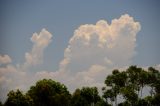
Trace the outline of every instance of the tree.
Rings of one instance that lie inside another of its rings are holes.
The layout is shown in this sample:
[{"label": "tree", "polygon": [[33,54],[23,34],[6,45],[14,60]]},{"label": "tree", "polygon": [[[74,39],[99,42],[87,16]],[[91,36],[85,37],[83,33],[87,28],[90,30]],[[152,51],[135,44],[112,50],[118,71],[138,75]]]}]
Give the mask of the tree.
[{"label": "tree", "polygon": [[72,96],[71,103],[72,106],[83,106],[85,103],[81,95],[81,90],[80,89],[76,89]]},{"label": "tree", "polygon": [[33,85],[27,93],[27,95],[29,95],[33,100],[34,105],[37,106],[54,106],[52,105],[59,106],[69,106],[71,95],[70,95],[68,90],[67,90],[66,86],[58,82],[56,82],[50,79],[49,80],[45,79],[38,81],[34,87]]},{"label": "tree", "polygon": [[135,93],[134,88],[133,86],[135,85],[130,85],[125,87],[124,87],[121,89],[121,93],[126,100],[129,101],[132,106],[134,106],[136,102],[138,99],[138,95]]},{"label": "tree", "polygon": [[[151,86],[151,90],[152,104],[156,106],[159,106],[160,104],[160,72],[152,67],[149,67],[148,70],[150,75],[149,79],[150,77],[149,81],[150,79],[149,85]],[[154,92],[154,97],[153,95]]]},{"label": "tree", "polygon": [[100,100],[100,96],[98,95],[98,91],[96,87],[84,87],[81,89],[81,93],[82,97],[88,101],[88,104],[95,104]]},{"label": "tree", "polygon": [[[26,94],[23,94],[20,90],[14,91],[13,90],[8,93],[8,97],[4,104],[4,105],[0,102],[0,106],[108,106],[114,105],[119,106],[160,106],[160,72],[157,70],[151,67],[148,68],[148,72],[143,69],[136,66],[131,66],[125,71],[113,70],[111,75],[108,75],[105,80],[105,84],[106,86],[102,88],[103,92],[103,96],[101,97],[100,98],[99,93],[96,87],[84,87],[80,89],[76,89],[72,96],[65,85],[58,82],[56,82],[50,79],[45,79],[38,81],[35,85],[30,87],[30,88]],[[145,87],[150,87],[150,91],[151,95],[148,95],[145,97],[142,96],[143,88]],[[124,101],[118,104],[116,100],[120,97],[123,97]],[[108,104],[108,103],[112,103],[113,104]],[[140,92],[140,97],[139,95]]]},{"label": "tree", "polygon": [[107,98],[110,98],[110,101],[113,101],[111,102],[115,101],[115,105],[117,106],[118,105],[117,100],[117,96],[119,95],[120,91],[120,89],[126,85],[127,80],[127,76],[125,72],[119,72],[119,70],[115,69],[117,70],[113,70],[112,75],[108,75],[106,78],[105,82],[106,86],[110,87],[110,89],[106,89],[106,91],[104,91],[104,93],[103,97],[107,100]]},{"label": "tree", "polygon": [[10,91],[8,94],[8,97],[4,105],[5,106],[32,106],[32,100],[27,96],[22,94],[22,92],[18,90],[16,91],[12,91],[14,90]]},{"label": "tree", "polygon": [[102,97],[95,105],[96,106],[112,106],[110,104],[106,103],[103,99]]},{"label": "tree", "polygon": [[72,100],[71,104],[74,106],[87,106],[94,105],[100,100],[100,96],[98,95],[98,91],[96,87],[84,87],[81,89],[76,89],[74,93],[73,92]]},{"label": "tree", "polygon": [[132,85],[134,91],[137,91],[137,95],[139,95],[140,90],[139,77],[140,79],[141,68],[137,68],[137,66],[130,66],[126,71],[128,79],[128,85]]},{"label": "tree", "polygon": [[107,89],[109,90],[104,91],[103,98],[105,98],[107,104],[109,102],[108,99],[112,102],[112,105],[115,98],[113,97],[115,97],[114,92],[112,89]]},{"label": "tree", "polygon": [[[130,66],[126,71],[120,72],[117,69],[112,71],[112,74],[107,76],[105,82],[106,87],[103,88],[103,96],[106,100],[106,101],[110,100],[111,102],[115,101],[115,105],[118,106],[117,99],[120,95],[121,97],[122,95],[125,100],[125,102],[118,104],[121,105],[134,105],[143,104],[147,103],[145,99],[142,98],[142,96],[143,88],[148,85],[149,85],[153,88],[154,88],[155,95],[157,96],[159,95],[156,95],[160,93],[160,76],[159,71],[152,68],[148,69],[151,71],[146,71],[139,67],[135,66]],[[155,98],[155,101],[158,101],[158,98]],[[140,92],[140,97],[139,95]],[[152,100],[151,98],[150,100]],[[153,81],[150,81],[151,80]]]},{"label": "tree", "polygon": [[153,67],[149,67],[148,70],[148,83],[147,83],[151,88],[151,89],[150,93],[152,97],[154,93],[155,95],[156,91],[159,91],[160,91],[160,90],[158,90],[160,81],[160,72],[154,68]]},{"label": "tree", "polygon": [[[138,79],[138,83],[140,87],[141,95],[140,96],[142,99],[142,94],[144,86],[147,84],[148,79],[148,75],[147,71],[145,71],[141,69],[140,68],[139,78]],[[139,94],[138,93],[138,95],[139,95]]]}]

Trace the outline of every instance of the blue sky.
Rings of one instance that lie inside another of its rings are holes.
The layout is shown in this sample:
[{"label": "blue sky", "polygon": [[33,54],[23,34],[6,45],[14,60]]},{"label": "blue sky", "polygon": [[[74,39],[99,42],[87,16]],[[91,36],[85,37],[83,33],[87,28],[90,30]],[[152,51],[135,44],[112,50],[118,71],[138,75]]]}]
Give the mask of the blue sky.
[{"label": "blue sky", "polygon": [[44,67],[51,69],[57,69],[58,64],[63,57],[63,52],[67,45],[70,38],[73,34],[74,30],[78,28],[81,24],[95,24],[98,20],[102,19],[106,20],[110,22],[113,18],[117,18],[126,13],[134,17],[135,20],[140,22],[142,28],[137,37],[137,45],[136,49],[137,53],[133,60],[133,64],[144,65],[154,65],[160,63],[160,57],[157,55],[160,54],[159,42],[160,36],[159,37],[160,32],[159,28],[160,20],[159,22],[160,16],[160,12],[159,14],[160,7],[158,6],[160,3],[158,0],[153,1],[147,0],[140,0],[142,1],[134,0],[125,0],[119,1],[115,0],[87,1],[77,1],[73,0],[67,1],[62,2],[62,1],[49,0],[43,1],[44,0],[36,1],[17,1],[19,0],[12,1],[6,0],[2,0],[0,4],[1,12],[0,11],[1,17],[0,19],[1,23],[1,31],[0,37],[1,41],[0,54],[6,54],[10,55],[13,59],[13,63],[21,62],[24,61],[24,53],[30,49],[31,45],[30,38],[34,32],[39,32],[42,28],[46,28],[50,32],[53,34],[53,40],[52,44],[48,47],[45,53],[45,57]]},{"label": "blue sky", "polygon": [[[159,45],[160,35],[160,20],[159,22],[160,16],[160,1],[158,0],[96,0],[92,1],[87,0],[83,1],[70,0],[66,1],[50,0],[16,0],[12,1],[8,0],[1,0],[0,3],[0,55],[4,55],[6,54],[11,57],[12,63],[12,68],[17,69],[17,64],[22,65],[25,61],[25,53],[28,52],[28,53],[32,50],[33,44],[31,41],[32,36],[34,32],[40,33],[43,28],[44,28],[53,35],[52,41],[45,49],[43,55],[43,64],[38,64],[37,66],[31,67],[30,71],[38,72],[44,70],[51,72],[54,72],[60,69],[59,68],[60,63],[64,58],[65,50],[69,45],[74,46],[68,43],[74,34],[74,31],[80,27],[80,25],[89,24],[95,25],[99,20],[106,20],[110,24],[113,19],[119,19],[122,15],[127,14],[131,17],[133,17],[135,21],[140,23],[141,29],[136,35],[136,46],[134,51],[137,54],[133,56],[130,64],[133,64],[141,66],[152,66],[160,64],[160,49]],[[98,66],[98,69],[102,69],[105,67]],[[88,68],[94,70],[95,66]],[[78,63],[74,63],[74,68]]]}]

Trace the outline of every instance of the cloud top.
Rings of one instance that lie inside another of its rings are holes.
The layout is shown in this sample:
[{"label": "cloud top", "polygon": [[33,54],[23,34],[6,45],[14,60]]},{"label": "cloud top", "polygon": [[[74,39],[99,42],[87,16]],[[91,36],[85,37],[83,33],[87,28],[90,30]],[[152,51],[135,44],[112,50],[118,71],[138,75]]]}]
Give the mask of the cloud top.
[{"label": "cloud top", "polygon": [[133,56],[135,51],[134,51],[136,44],[136,37],[138,30],[139,32],[141,27],[138,21],[137,23],[132,17],[127,14],[124,15],[123,15],[118,19],[113,19],[109,25],[108,22],[104,20],[99,20],[95,25],[91,24],[88,24],[82,25],[77,29],[76,29],[72,38],[70,39],[68,47],[65,50],[64,55],[64,59],[61,61],[60,66],[61,70],[65,70],[69,68],[69,70],[73,70],[72,68],[75,66],[85,67],[87,68],[92,65],[97,64],[101,64],[106,65],[104,64],[110,65],[117,64],[120,66],[130,62],[130,60]]},{"label": "cloud top", "polygon": [[33,35],[31,38],[31,40],[33,43],[33,47],[31,51],[26,53],[25,56],[26,61],[25,65],[35,65],[43,63],[43,54],[44,50],[49,44],[51,42],[52,34],[45,29],[42,29],[40,33],[39,34],[35,33]]},{"label": "cloud top", "polygon": [[35,72],[34,74],[29,73],[32,71],[28,71],[30,67],[43,63],[43,54],[46,47],[51,43],[52,35],[52,34],[45,29],[42,29],[40,33],[39,34],[35,33],[32,35],[31,40],[33,44],[33,46],[30,52],[27,52],[25,55],[25,62],[16,66],[9,64],[12,60],[11,59],[8,55],[3,55],[5,56],[0,55],[0,64],[7,64],[5,65],[0,65],[0,100],[4,101],[6,98],[8,91],[15,89],[20,89],[25,90],[32,84],[36,81],[40,79],[36,78]]}]

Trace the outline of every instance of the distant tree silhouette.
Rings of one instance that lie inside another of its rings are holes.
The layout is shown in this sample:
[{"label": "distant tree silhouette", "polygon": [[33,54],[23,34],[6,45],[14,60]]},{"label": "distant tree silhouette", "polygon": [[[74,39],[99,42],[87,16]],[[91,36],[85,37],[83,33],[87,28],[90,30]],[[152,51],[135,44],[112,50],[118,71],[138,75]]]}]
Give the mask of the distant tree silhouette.
[{"label": "distant tree silhouette", "polygon": [[93,106],[97,104],[99,101],[99,104],[103,102],[100,97],[98,93],[98,91],[96,87],[84,87],[81,89],[76,89],[74,93],[73,94],[72,99],[72,103],[71,101],[72,106]]},{"label": "distant tree silhouette", "polygon": [[19,90],[15,91],[11,91],[8,93],[8,97],[4,105],[5,106],[32,106],[32,102],[33,103],[30,97],[27,96],[23,94],[21,94],[23,93]]},{"label": "distant tree silhouette", "polygon": [[37,106],[69,106],[70,104],[71,95],[70,94],[65,85],[61,84],[58,82],[56,82],[50,79],[49,80],[45,79],[38,81],[34,87],[33,85],[27,93],[27,95],[29,95],[33,100],[34,105]]},{"label": "distant tree silhouette", "polygon": [[[112,74],[107,76],[105,82],[106,87],[103,87],[103,97],[108,103],[108,99],[111,102],[115,101],[114,102],[116,106],[138,106],[159,106],[160,104],[160,72],[152,67],[149,67],[147,71],[139,67],[135,66],[131,66],[125,71],[120,72],[117,70],[113,70]],[[152,94],[145,97],[142,96],[143,88],[145,87],[150,87],[150,94]],[[117,99],[118,95],[123,97],[125,101],[122,103],[117,104]]]},{"label": "distant tree silhouette", "polygon": [[[135,66],[130,66],[129,68],[123,71],[119,71],[118,69],[113,70],[111,74],[107,76],[104,82],[106,86],[102,88],[103,93],[102,98],[99,94],[97,87],[83,87],[80,89],[76,89],[72,95],[69,92],[66,86],[65,85],[55,81],[48,79],[39,80],[35,85],[30,87],[26,94],[23,94],[22,91],[18,90],[14,91],[13,90],[8,93],[8,97],[5,102],[4,105],[0,102],[0,106],[114,106],[112,105],[119,106],[160,106],[160,72],[154,68],[149,66],[148,70],[143,70],[145,69]],[[144,87],[148,87],[150,91],[150,94],[144,97],[144,95],[142,94]],[[117,101],[119,97],[123,97],[124,100],[119,103]]]}]

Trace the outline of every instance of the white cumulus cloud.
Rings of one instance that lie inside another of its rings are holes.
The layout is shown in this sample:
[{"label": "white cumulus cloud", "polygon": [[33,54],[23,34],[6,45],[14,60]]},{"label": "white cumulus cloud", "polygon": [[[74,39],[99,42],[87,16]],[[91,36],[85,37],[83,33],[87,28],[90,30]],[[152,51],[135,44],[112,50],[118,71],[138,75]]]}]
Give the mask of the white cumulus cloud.
[{"label": "white cumulus cloud", "polygon": [[40,33],[39,34],[35,33],[33,35],[31,38],[31,40],[33,44],[33,46],[30,52],[27,52],[25,55],[25,62],[21,64],[18,64],[18,66],[15,66],[11,64],[8,64],[12,61],[10,57],[7,55],[1,56],[0,54],[0,64],[6,64],[4,65],[0,65],[0,100],[4,101],[6,99],[8,91],[12,90],[17,89],[25,90],[26,91],[31,85],[32,84],[38,80],[39,79],[34,77],[36,77],[36,73],[35,73],[24,71],[21,70],[27,70],[34,65],[35,67],[35,65],[43,63],[43,54],[45,49],[49,44],[51,42],[52,34],[45,29],[42,29]]},{"label": "white cumulus cloud", "polygon": [[35,33],[33,35],[31,38],[31,40],[33,43],[33,47],[31,51],[26,53],[25,55],[26,63],[25,61],[25,66],[31,65],[35,65],[43,63],[43,54],[44,50],[49,44],[51,42],[52,34],[45,29],[42,29],[40,33],[39,34]]},{"label": "white cumulus cloud", "polygon": [[[105,77],[111,72],[113,68],[117,68],[122,67],[129,65],[135,53],[136,41],[136,37],[141,28],[140,23],[135,21],[132,17],[126,14],[121,16],[121,17],[117,19],[113,19],[110,24],[105,20],[100,20],[94,24],[90,24],[80,25],[80,27],[74,31],[73,35],[70,39],[67,47],[64,52],[64,57],[59,64],[59,69],[56,71],[46,71],[40,70],[39,72],[23,71],[19,70],[27,69],[32,66],[43,63],[43,54],[45,49],[50,43],[52,38],[52,34],[45,29],[44,29],[38,34],[34,33],[31,39],[33,46],[30,52],[25,53],[25,62],[18,67],[18,68],[12,65],[0,66],[0,91],[1,89],[0,95],[2,95],[0,99],[4,99],[5,96],[10,89],[14,89],[19,88],[24,90],[39,79],[48,78],[59,81],[63,83],[68,87],[70,91],[74,91],[76,88],[84,86],[93,86],[102,87],[104,82]],[[2,63],[11,63],[9,61]],[[2,60],[0,55],[0,57],[0,63]],[[3,89],[7,87],[9,89]]]},{"label": "white cumulus cloud", "polygon": [[82,71],[95,64],[98,64],[110,67],[114,67],[114,65],[121,66],[129,64],[130,60],[134,56],[136,43],[136,38],[137,32],[141,31],[140,30],[140,26],[139,22],[136,22],[132,17],[127,14],[124,15],[123,15],[118,19],[113,19],[109,25],[107,21],[103,20],[98,21],[95,25],[93,24],[88,24],[82,25],[77,29],[76,29],[72,38],[70,39],[68,47],[65,50],[64,54],[64,58],[60,64],[60,68],[64,70],[76,71]]}]

